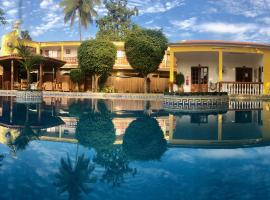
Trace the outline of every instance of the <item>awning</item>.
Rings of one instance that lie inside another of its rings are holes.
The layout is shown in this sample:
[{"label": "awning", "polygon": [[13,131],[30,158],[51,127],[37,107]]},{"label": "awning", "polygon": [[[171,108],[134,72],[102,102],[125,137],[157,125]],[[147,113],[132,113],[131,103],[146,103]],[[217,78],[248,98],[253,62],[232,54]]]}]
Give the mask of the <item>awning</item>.
[{"label": "awning", "polygon": [[[14,61],[14,66],[19,66],[20,64],[20,62],[19,61],[23,59],[18,55],[10,55],[8,56],[0,56],[0,65],[4,67],[10,67],[11,65],[11,61]],[[54,58],[41,56],[42,60],[41,63],[45,66],[50,66],[54,67],[59,68],[65,65],[66,63],[65,61],[59,60]],[[37,66],[39,67],[38,63]]]}]

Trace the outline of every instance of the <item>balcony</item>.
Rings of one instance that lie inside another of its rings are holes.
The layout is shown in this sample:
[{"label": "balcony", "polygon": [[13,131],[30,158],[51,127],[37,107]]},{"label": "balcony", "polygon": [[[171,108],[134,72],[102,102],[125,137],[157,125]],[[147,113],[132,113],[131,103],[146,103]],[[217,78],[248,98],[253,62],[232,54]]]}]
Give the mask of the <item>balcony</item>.
[{"label": "balcony", "polygon": [[77,64],[78,63],[77,58],[78,57],[64,57],[63,60],[68,64]]},{"label": "balcony", "polygon": [[126,57],[118,57],[115,62],[115,65],[129,65],[129,63]]},{"label": "balcony", "polygon": [[226,92],[231,95],[259,95],[263,94],[263,83],[257,82],[220,82],[219,85],[219,91],[224,92]]}]

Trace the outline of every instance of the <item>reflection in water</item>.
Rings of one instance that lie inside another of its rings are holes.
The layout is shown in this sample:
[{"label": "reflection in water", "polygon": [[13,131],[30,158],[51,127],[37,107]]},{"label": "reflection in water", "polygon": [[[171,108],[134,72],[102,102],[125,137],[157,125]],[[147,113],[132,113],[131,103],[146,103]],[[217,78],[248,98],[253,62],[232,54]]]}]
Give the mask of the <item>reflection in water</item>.
[{"label": "reflection in water", "polygon": [[112,145],[110,149],[99,151],[97,153],[93,160],[96,163],[104,167],[105,171],[101,177],[101,181],[105,182],[110,183],[114,186],[119,186],[124,182],[124,178],[126,175],[130,175],[134,176],[137,172],[137,170],[138,169],[129,167],[129,161],[125,153],[122,148],[122,145]]},{"label": "reflection in water", "polygon": [[[0,143],[0,164],[4,165],[0,169],[0,186],[5,192],[0,195],[0,199],[7,199],[10,195],[13,199],[17,199],[22,195],[29,199],[131,199],[176,199],[180,197],[184,199],[251,199],[245,198],[248,193],[252,199],[268,199],[269,195],[259,196],[263,194],[270,194],[269,188],[270,182],[268,178],[270,173],[268,156],[270,152],[268,145],[270,140],[270,114],[266,103],[256,103],[259,107],[254,106],[238,107],[236,103],[225,113],[168,113],[163,110],[161,102],[126,101],[118,100],[82,100],[49,98],[41,104],[33,105],[17,104],[6,98],[0,98]],[[16,154],[16,158],[9,155],[10,148]],[[252,193],[250,188],[255,188],[259,193]]]},{"label": "reflection in water", "polygon": [[141,117],[132,122],[126,130],[123,140],[123,146],[124,150],[130,159],[139,160],[159,160],[163,154],[166,150],[166,140],[164,139],[164,135],[156,119],[146,116],[145,117]]},{"label": "reflection in water", "polygon": [[67,158],[61,158],[61,164],[60,162],[59,172],[55,175],[56,179],[56,180],[55,184],[58,189],[60,194],[67,192],[70,200],[76,200],[81,198],[81,193],[90,194],[88,193],[92,190],[89,186],[90,183],[95,183],[95,178],[90,174],[94,171],[94,167],[89,158],[85,158],[85,157],[84,153],[77,158],[74,164],[73,165],[69,155],[67,155]]}]

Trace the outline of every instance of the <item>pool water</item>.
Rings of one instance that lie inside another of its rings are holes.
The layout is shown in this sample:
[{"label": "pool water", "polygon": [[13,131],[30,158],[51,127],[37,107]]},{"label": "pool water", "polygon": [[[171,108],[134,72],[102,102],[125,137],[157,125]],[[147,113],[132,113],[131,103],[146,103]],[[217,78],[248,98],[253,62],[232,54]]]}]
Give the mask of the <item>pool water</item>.
[{"label": "pool water", "polygon": [[230,102],[226,112],[210,112],[192,113],[170,112],[163,109],[162,102],[153,102],[118,100],[111,100],[46,98],[42,104],[17,104],[12,97],[0,97],[0,199],[72,199],[153,200],[159,199],[163,200],[186,199],[190,200],[233,199],[270,199],[270,114],[268,102]]}]

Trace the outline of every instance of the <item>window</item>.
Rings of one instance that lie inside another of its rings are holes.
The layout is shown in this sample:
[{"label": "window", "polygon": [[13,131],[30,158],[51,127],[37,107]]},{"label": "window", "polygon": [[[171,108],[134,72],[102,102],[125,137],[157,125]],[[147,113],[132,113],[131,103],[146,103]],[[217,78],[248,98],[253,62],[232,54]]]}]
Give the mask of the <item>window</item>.
[{"label": "window", "polygon": [[66,54],[71,54],[71,50],[70,49],[66,49]]},{"label": "window", "polygon": [[117,58],[124,58],[125,56],[125,52],[123,51],[117,51]]},{"label": "window", "polygon": [[192,84],[208,84],[208,67],[202,67],[198,66],[200,67],[191,67],[191,78]]}]

